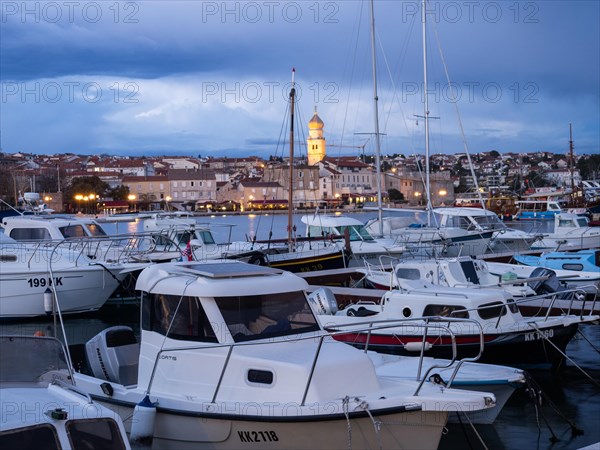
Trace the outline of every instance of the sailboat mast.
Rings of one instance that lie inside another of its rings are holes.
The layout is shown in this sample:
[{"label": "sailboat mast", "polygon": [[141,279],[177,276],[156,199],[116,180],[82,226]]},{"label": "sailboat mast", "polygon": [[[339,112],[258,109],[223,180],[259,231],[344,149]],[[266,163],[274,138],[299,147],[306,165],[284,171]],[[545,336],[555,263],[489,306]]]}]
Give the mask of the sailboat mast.
[{"label": "sailboat mast", "polygon": [[371,24],[371,39],[372,61],[373,86],[374,100],[374,110],[375,142],[375,154],[376,176],[377,202],[379,231],[379,236],[383,236],[382,200],[381,171],[381,165],[380,156],[381,156],[378,111],[377,75],[376,68],[376,48],[375,27],[374,4],[374,0],[371,0],[370,4]]},{"label": "sailboat mast", "polygon": [[571,196],[572,202],[574,205],[577,201],[575,189],[574,172],[574,149],[572,133],[572,125],[570,122],[569,126],[570,134],[569,142],[570,160],[570,167],[571,189]]},{"label": "sailboat mast", "polygon": [[423,59],[424,81],[423,87],[424,91],[424,115],[425,137],[425,168],[426,176],[425,185],[427,204],[427,225],[431,227],[431,206],[430,183],[430,168],[429,145],[429,111],[428,96],[427,63],[427,51],[426,18],[426,0],[423,0],[422,5],[422,29],[423,51]]},{"label": "sailboat mast", "polygon": [[290,131],[289,144],[290,148],[289,161],[289,178],[288,201],[288,245],[290,253],[293,249],[293,188],[294,178],[293,173],[294,151],[294,121],[295,99],[295,67],[292,70],[292,78],[290,94],[289,93],[290,101]]}]

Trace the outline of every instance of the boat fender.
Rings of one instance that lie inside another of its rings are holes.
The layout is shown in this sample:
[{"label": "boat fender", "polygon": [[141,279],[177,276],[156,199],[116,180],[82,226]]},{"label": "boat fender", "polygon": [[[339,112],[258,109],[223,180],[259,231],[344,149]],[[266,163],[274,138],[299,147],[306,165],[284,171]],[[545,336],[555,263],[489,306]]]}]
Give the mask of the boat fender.
[{"label": "boat fender", "polygon": [[47,287],[43,294],[43,298],[44,310],[47,315],[50,315],[53,311],[53,295],[51,289]]},{"label": "boat fender", "polygon": [[424,351],[428,351],[432,348],[432,344],[429,342],[425,342],[424,346],[421,341],[416,341],[418,342],[408,342],[404,344],[404,349],[407,351],[415,352],[419,352],[423,349]]},{"label": "boat fender", "polygon": [[138,448],[142,447],[146,447],[150,448],[152,445],[156,415],[156,408],[155,404],[151,402],[147,394],[142,401],[135,406],[132,418],[132,422],[130,436],[130,442]]}]

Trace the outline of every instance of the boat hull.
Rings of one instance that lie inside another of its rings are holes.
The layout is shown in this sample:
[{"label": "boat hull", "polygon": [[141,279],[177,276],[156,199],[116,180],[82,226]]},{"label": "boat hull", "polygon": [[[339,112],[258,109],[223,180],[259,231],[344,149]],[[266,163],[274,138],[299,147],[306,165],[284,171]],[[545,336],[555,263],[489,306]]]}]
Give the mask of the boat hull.
[{"label": "boat hull", "polygon": [[[563,363],[565,350],[568,343],[577,331],[578,324],[571,324],[567,326],[557,326],[544,328],[539,331],[533,330],[523,331],[501,334],[485,334],[484,350],[478,362],[514,365],[522,367],[550,366],[556,368]],[[391,354],[410,356],[417,356],[418,352],[406,349],[405,344],[422,342],[422,336],[395,334],[380,334],[374,333],[369,337],[364,333],[344,333],[335,335],[336,340],[345,342],[363,350],[368,340],[368,348],[373,351]],[[477,356],[480,346],[480,335],[466,335],[457,335],[456,346],[459,359]],[[447,359],[452,359],[452,345],[449,338],[445,337],[428,337],[427,341],[431,344],[431,348],[425,352],[426,356]]]},{"label": "boat hull", "polygon": [[[271,415],[253,416],[245,421],[242,414],[261,413],[268,404],[253,403],[234,406],[221,414],[203,414],[157,408],[157,412],[152,445],[152,449],[239,449],[244,448],[305,449],[376,448],[411,448],[434,449],[438,447],[443,428],[447,422],[448,413],[444,411],[370,411],[379,426],[375,425],[366,412],[350,412],[348,417],[333,404],[319,405],[312,416],[299,416],[279,417]],[[129,434],[133,409],[132,405],[120,405],[98,399],[102,405],[112,409],[124,419],[126,429]],[[293,415],[300,407],[292,402],[287,409]]]},{"label": "boat hull", "polygon": [[268,255],[268,266],[296,273],[299,272],[309,272],[319,270],[340,269],[348,266],[348,257],[346,253],[342,251],[324,254],[320,254],[317,250],[314,254],[310,254],[298,257],[295,253],[287,254]]},{"label": "boat hull", "polygon": [[17,318],[42,316],[47,314],[44,307],[44,293],[46,289],[55,287],[61,313],[76,313],[99,310],[119,285],[118,280],[110,273],[99,266],[93,266],[88,268],[77,267],[76,270],[54,270],[51,277],[47,270],[32,270],[28,272],[11,273],[3,271],[0,275],[0,318]]}]

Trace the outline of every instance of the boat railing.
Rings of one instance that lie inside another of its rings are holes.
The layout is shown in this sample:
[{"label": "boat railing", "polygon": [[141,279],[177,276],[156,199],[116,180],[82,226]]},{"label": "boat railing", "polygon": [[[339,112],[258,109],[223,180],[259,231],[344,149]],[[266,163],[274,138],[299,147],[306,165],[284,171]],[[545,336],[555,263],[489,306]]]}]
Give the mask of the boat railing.
[{"label": "boat railing", "polygon": [[[428,378],[430,373],[435,369],[445,369],[450,367],[456,362],[456,365],[446,385],[450,387],[456,376],[461,366],[466,362],[473,362],[478,360],[482,355],[484,348],[484,336],[483,329],[480,323],[473,319],[449,317],[445,316],[428,316],[408,319],[398,319],[380,320],[357,322],[350,324],[344,324],[328,327],[329,330],[336,330],[332,335],[341,334],[346,334],[349,332],[340,330],[344,328],[350,328],[352,333],[361,332],[367,332],[367,336],[364,350],[365,354],[369,349],[370,339],[373,331],[377,331],[391,328],[406,327],[411,327],[414,331],[414,327],[423,328],[422,339],[418,349],[420,353],[416,380],[421,382],[413,395],[418,395],[423,384]],[[433,329],[440,331],[440,335],[444,333],[449,334],[452,345],[452,357],[447,364],[434,364],[421,376],[424,354],[427,344],[428,332]],[[456,334],[450,327],[450,323],[457,324],[467,324],[475,325],[478,331],[479,337],[479,352],[475,355],[471,357],[464,357],[457,362]],[[366,329],[355,329],[357,327],[366,326]],[[445,323],[449,325],[442,325]]]},{"label": "boat railing", "polygon": [[[434,316],[429,317],[388,320],[368,321],[351,324],[336,325],[331,329],[322,331],[318,334],[306,333],[294,336],[294,342],[319,339],[303,391],[302,399],[300,405],[305,406],[307,396],[314,376],[325,339],[334,338],[340,335],[346,335],[350,332],[355,333],[372,333],[376,331],[409,327],[413,330],[421,327],[424,331],[421,345],[419,366],[416,378],[419,383],[413,395],[417,396],[432,370],[448,368],[457,363],[446,385],[450,387],[463,363],[475,361],[480,358],[484,348],[484,338],[482,326],[476,320]],[[216,401],[235,348],[242,347],[280,344],[289,343],[291,335],[287,335],[282,339],[270,339],[231,343],[216,344],[212,343],[181,347],[161,348],[155,356],[146,394],[150,394],[159,363],[165,359],[164,355],[168,353],[185,352],[199,350],[227,349],[227,353],[214,391],[212,395],[212,404]],[[428,333],[432,330],[438,330],[439,335],[431,335],[437,338],[441,335],[448,335],[452,344],[452,357],[447,364],[434,364],[421,376],[422,368]],[[478,328],[479,340],[479,350],[477,354],[471,357],[466,357],[457,361],[456,333],[451,329],[450,324],[463,323],[474,324]],[[367,339],[364,351],[367,352],[369,343]]]},{"label": "boat railing", "polygon": [[[3,244],[3,250],[10,246],[14,247],[16,252],[27,252],[27,266],[30,270],[33,261],[40,260],[46,260],[50,263],[60,260],[63,251],[68,252],[69,261],[76,266],[87,265],[93,262],[108,262],[113,263],[142,262],[148,259],[148,255],[156,252],[165,253],[169,252],[164,248],[158,249],[156,243],[157,233],[136,233],[101,237],[87,237],[74,239],[72,238],[59,241],[39,241],[34,244],[17,243],[13,244]],[[175,252],[181,252],[178,246],[168,237],[161,236],[167,242],[170,249]]]},{"label": "boat railing", "polygon": [[[569,304],[568,308],[555,307],[559,309],[563,310],[566,315],[578,315],[582,321],[586,314],[586,302],[589,306],[589,315],[593,315],[598,299],[599,290],[597,286],[591,284],[584,286],[579,286],[576,288],[567,289],[555,292],[526,297],[515,301],[518,305],[530,303],[541,300],[549,300],[549,305],[539,309],[547,309],[543,320],[547,320],[552,318],[551,312],[558,300],[568,300]],[[589,292],[595,292],[592,300],[587,300],[587,296]],[[579,310],[579,314],[573,314],[573,310]]]}]

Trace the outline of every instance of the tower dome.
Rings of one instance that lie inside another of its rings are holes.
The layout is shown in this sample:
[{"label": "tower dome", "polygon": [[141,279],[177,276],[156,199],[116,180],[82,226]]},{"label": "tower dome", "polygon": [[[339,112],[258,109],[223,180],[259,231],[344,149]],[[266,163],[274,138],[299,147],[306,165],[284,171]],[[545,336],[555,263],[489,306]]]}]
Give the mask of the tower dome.
[{"label": "tower dome", "polygon": [[324,123],[318,115],[315,109],[315,112],[308,124],[309,129],[321,129],[324,127]]}]

